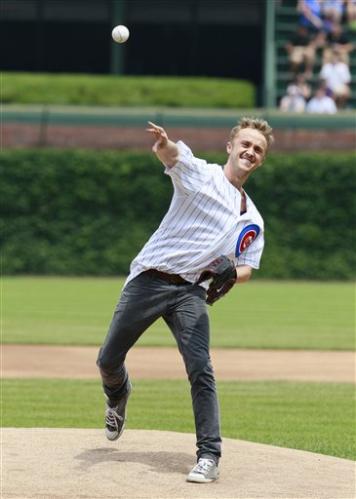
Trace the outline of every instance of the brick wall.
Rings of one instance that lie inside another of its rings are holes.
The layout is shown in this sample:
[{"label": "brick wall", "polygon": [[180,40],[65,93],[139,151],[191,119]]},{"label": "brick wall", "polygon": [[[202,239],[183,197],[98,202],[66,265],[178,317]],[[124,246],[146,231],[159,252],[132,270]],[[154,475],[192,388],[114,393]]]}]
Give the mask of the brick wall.
[{"label": "brick wall", "polygon": [[[3,124],[1,136],[3,148],[36,147],[40,146],[47,147],[69,148],[122,149],[145,149],[150,148],[152,141],[151,137],[145,132],[144,128],[132,127],[86,126],[50,125],[43,129],[40,125],[20,124],[10,124]],[[276,140],[272,150],[279,151],[333,150],[344,151],[355,151],[355,130],[306,130],[278,129],[274,132]],[[210,150],[219,151],[224,149],[229,133],[229,129],[215,128],[185,128],[171,127],[167,129],[171,140],[183,140],[194,150]]]}]

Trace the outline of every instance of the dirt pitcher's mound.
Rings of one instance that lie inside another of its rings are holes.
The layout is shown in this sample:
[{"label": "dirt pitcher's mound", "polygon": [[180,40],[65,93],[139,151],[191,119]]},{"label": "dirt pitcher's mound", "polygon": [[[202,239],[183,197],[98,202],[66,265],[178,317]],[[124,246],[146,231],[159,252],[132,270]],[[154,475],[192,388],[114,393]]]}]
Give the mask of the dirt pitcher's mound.
[{"label": "dirt pitcher's mound", "polygon": [[112,443],[105,440],[102,430],[66,429],[7,429],[3,431],[3,498],[51,498],[129,499],[136,498],[208,498],[213,499],[226,498],[354,498],[354,465],[352,461],[306,452],[228,439],[224,439],[224,457],[221,461],[221,475],[219,481],[209,484],[190,484],[185,481],[186,475],[195,460],[194,453],[195,439],[193,435],[170,432],[127,430],[118,442]]}]

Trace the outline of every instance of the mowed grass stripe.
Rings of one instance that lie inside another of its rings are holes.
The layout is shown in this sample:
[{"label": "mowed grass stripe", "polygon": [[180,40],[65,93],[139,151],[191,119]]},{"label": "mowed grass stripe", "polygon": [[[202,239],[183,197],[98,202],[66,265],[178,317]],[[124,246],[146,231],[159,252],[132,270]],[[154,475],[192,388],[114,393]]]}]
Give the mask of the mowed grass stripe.
[{"label": "mowed grass stripe", "polygon": [[[209,309],[212,326],[211,345],[215,347],[303,349],[354,349],[354,283],[293,282],[289,281],[268,282],[255,280],[247,284],[235,287],[229,294]],[[98,345],[102,343],[123,284],[124,278],[76,278],[54,277],[3,277],[3,328],[2,341],[8,343],[23,343],[71,345]],[[140,339],[138,344],[149,346],[171,346],[175,343],[164,321],[159,320]]]},{"label": "mowed grass stripe", "polygon": [[[286,447],[300,449],[351,459],[355,459],[354,420],[355,412],[353,402],[354,388],[352,384],[293,383],[283,382],[219,382],[218,387],[221,406],[222,431],[223,436]],[[54,427],[99,428],[103,427],[104,399],[99,381],[32,380],[2,380],[3,402],[2,427]],[[131,429],[148,429],[184,432],[194,432],[188,381],[163,381],[133,380],[134,388],[129,402],[127,427]]]}]

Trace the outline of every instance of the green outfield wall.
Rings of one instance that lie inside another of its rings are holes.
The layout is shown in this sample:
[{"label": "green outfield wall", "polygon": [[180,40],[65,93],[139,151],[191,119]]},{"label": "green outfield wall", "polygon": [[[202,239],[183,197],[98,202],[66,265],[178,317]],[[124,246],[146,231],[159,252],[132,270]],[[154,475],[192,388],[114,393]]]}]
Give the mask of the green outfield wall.
[{"label": "green outfield wall", "polygon": [[3,123],[47,125],[90,126],[110,126],[143,127],[149,119],[158,122],[165,126],[207,128],[231,128],[242,116],[251,115],[268,120],[275,129],[285,129],[296,130],[300,129],[319,130],[356,130],[356,117],[354,111],[346,111],[333,115],[284,113],[277,110],[245,108],[237,109],[210,109],[155,107],[120,107],[35,105],[5,104],[2,108],[2,115]]}]

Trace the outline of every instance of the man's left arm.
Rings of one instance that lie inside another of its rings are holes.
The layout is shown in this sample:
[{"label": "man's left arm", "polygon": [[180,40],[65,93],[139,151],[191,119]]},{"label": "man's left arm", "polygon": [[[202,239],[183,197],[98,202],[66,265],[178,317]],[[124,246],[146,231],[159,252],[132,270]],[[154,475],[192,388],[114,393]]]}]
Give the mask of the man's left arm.
[{"label": "man's left arm", "polygon": [[238,284],[246,282],[251,278],[253,268],[248,265],[239,265],[235,268],[236,272],[236,279],[235,283]]}]

